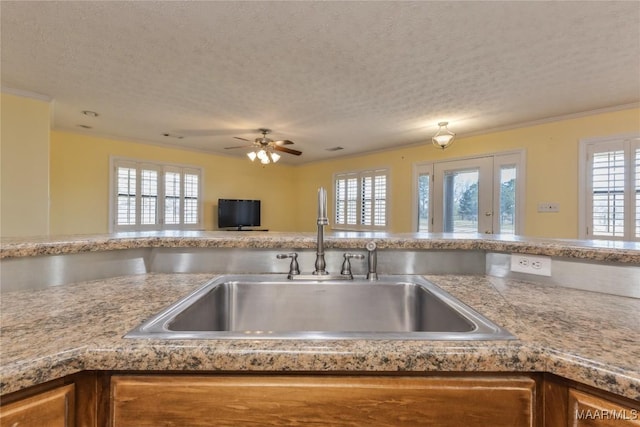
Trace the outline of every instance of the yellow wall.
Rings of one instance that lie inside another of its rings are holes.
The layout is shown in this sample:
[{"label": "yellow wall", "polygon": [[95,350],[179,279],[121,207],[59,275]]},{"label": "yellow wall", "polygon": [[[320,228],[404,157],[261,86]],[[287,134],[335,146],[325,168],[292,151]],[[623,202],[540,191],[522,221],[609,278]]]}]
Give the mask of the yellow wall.
[{"label": "yellow wall", "polygon": [[[2,235],[30,235],[47,233],[48,192],[50,187],[50,234],[70,234],[103,233],[108,231],[109,181],[109,158],[114,156],[201,166],[204,170],[205,229],[215,229],[215,208],[219,197],[258,198],[263,200],[263,227],[276,231],[315,231],[316,189],[322,185],[329,190],[329,212],[333,210],[332,180],[334,173],[351,170],[390,167],[390,232],[413,232],[411,208],[413,164],[522,149],[526,151],[526,208],[524,234],[529,236],[571,238],[578,237],[578,144],[580,139],[640,132],[640,109],[636,108],[600,114],[458,139],[450,149],[443,151],[426,144],[307,164],[296,167],[280,164],[269,167],[251,163],[244,159],[59,131],[49,131],[49,105],[44,102],[2,94]],[[539,202],[556,202],[560,204],[560,213],[538,213],[536,209]],[[27,181],[21,179],[26,172],[36,178]],[[20,212],[18,206],[28,206]]]},{"label": "yellow wall", "polygon": [[[302,166],[299,170],[298,189],[301,199],[298,223],[301,230],[313,230],[313,225],[301,220],[314,217],[315,192],[319,184],[331,189],[333,173],[345,171],[389,166],[391,195],[390,223],[392,232],[412,232],[412,194],[413,164],[437,161],[519,149],[524,149],[526,153],[526,206],[524,235],[540,237],[578,238],[578,148],[580,139],[640,132],[640,108],[624,110],[547,123],[533,126],[457,139],[452,147],[444,151],[434,148],[428,140],[422,145],[327,161]],[[560,204],[560,213],[537,213],[537,205],[542,202],[556,202]]]},{"label": "yellow wall", "polygon": [[280,164],[275,167],[264,167],[241,158],[219,156],[197,152],[58,131],[51,131],[51,234],[71,234],[104,233],[108,232],[109,190],[109,165],[111,156],[197,166],[204,168],[204,227],[209,230],[217,228],[217,223],[213,221],[217,216],[217,198],[258,198],[262,200],[262,226],[271,230],[284,231],[292,229],[291,221],[297,214],[294,199],[294,167]]},{"label": "yellow wall", "polygon": [[49,231],[49,150],[50,104],[45,101],[2,93],[1,97],[0,140],[0,235],[4,237],[46,235]]}]

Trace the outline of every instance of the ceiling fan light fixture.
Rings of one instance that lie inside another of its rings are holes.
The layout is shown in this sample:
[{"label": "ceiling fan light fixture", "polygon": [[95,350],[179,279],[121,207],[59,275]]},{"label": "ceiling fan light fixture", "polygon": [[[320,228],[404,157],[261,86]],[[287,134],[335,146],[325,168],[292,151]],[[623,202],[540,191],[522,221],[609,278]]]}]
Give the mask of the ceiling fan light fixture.
[{"label": "ceiling fan light fixture", "polygon": [[238,137],[233,137],[248,142],[252,144],[245,146],[235,146],[225,147],[225,149],[232,149],[247,148],[251,150],[246,154],[250,161],[254,162],[257,159],[264,165],[278,162],[283,156],[277,152],[282,152],[296,156],[300,156],[303,152],[286,147],[288,145],[294,144],[294,142],[285,139],[281,140],[273,140],[267,137],[267,136],[271,131],[265,128],[261,128],[262,137],[258,137],[252,142],[246,138]]},{"label": "ceiling fan light fixture", "polygon": [[436,134],[432,137],[432,141],[433,145],[444,150],[450,146],[453,142],[456,134],[452,132],[448,129],[448,122],[439,122],[438,124],[439,128]]}]

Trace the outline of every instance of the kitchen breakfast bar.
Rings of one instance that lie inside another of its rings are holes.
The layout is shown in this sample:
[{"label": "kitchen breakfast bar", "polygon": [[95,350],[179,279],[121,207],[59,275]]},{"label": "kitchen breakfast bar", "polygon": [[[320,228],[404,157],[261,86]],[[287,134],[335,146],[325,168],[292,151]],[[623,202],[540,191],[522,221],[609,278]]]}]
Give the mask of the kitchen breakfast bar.
[{"label": "kitchen breakfast bar", "polygon": [[[127,414],[129,398],[131,391],[170,387],[173,381],[187,381],[194,390],[225,387],[213,382],[222,379],[242,382],[232,387],[246,387],[250,378],[271,379],[268,386],[281,390],[286,383],[305,388],[316,379],[332,390],[353,379],[356,388],[383,390],[387,384],[372,386],[366,381],[410,381],[408,396],[416,387],[432,390],[433,384],[418,384],[411,381],[438,381],[436,396],[441,396],[449,381],[471,381],[470,391],[484,381],[515,382],[514,389],[526,388],[525,410],[517,409],[526,425],[563,425],[580,415],[588,418],[592,410],[609,411],[631,425],[638,425],[640,393],[640,245],[634,243],[555,240],[433,234],[332,233],[326,236],[327,269],[339,270],[343,252],[364,253],[367,242],[376,241],[381,274],[418,274],[514,335],[517,339],[486,341],[412,340],[233,339],[207,340],[125,339],[124,335],[146,319],[222,274],[271,274],[286,279],[289,263],[275,258],[279,252],[299,252],[301,269],[310,270],[316,238],[312,233],[216,232],[142,232],[107,235],[3,240],[0,252],[3,290],[0,305],[0,393],[5,417],[11,407],[61,389],[62,402],[74,402],[75,408],[68,417],[78,425],[127,425]],[[552,275],[541,277],[509,271],[509,259],[514,254],[551,259]],[[366,267],[353,260],[354,275],[366,274]],[[607,402],[600,410],[591,400]],[[287,401],[287,395],[274,394],[280,401]]]}]

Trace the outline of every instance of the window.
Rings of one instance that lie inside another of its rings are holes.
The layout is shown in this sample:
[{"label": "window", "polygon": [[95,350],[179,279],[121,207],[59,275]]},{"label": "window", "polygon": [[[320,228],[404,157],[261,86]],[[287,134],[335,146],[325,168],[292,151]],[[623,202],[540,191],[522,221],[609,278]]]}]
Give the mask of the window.
[{"label": "window", "polygon": [[174,229],[201,228],[202,222],[201,169],[190,167],[122,159],[112,159],[112,195],[111,222],[113,231]]},{"label": "window", "polygon": [[335,193],[335,228],[350,229],[385,229],[388,223],[387,214],[387,207],[388,169],[377,169],[364,171],[343,173],[335,175],[334,181]]},{"label": "window", "polygon": [[414,218],[415,230],[422,232],[486,233],[513,234],[520,234],[523,214],[523,206],[524,183],[522,179],[524,164],[524,151],[513,153],[503,153],[481,157],[414,165]]},{"label": "window", "polygon": [[616,240],[640,241],[640,137],[618,137],[581,141],[581,174],[584,178],[582,194],[581,231],[581,238]]}]

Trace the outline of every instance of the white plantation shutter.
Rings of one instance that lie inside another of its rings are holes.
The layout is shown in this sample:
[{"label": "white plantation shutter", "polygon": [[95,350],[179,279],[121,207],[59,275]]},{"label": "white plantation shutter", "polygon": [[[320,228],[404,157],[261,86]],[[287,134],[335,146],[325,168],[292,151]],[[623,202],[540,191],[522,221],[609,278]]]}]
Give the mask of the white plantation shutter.
[{"label": "white plantation shutter", "polygon": [[185,169],[184,174],[184,200],[183,223],[191,225],[198,224],[200,221],[199,209],[200,193],[200,175],[198,171],[193,169]]},{"label": "white plantation shutter", "polygon": [[594,153],[592,159],[592,204],[593,232],[594,236],[622,237],[624,233],[625,189],[625,166],[623,149]]},{"label": "white plantation shutter", "polygon": [[113,207],[111,217],[113,231],[136,230],[154,230],[166,228],[194,228],[202,226],[201,212],[202,208],[201,169],[180,166],[120,159],[114,159],[114,166],[114,189],[112,199]]},{"label": "white plantation shutter", "polygon": [[374,178],[374,200],[373,221],[373,225],[382,227],[386,226],[387,222],[386,214],[387,210],[387,176],[386,173],[382,175],[376,175]]},{"label": "white plantation shutter", "polygon": [[165,182],[164,202],[165,210],[165,224],[173,225],[180,224],[181,213],[182,189],[181,174],[179,171],[172,170],[164,172]]},{"label": "white plantation shutter", "polygon": [[337,225],[353,225],[357,224],[358,196],[358,178],[356,174],[351,173],[347,174],[341,174],[336,177],[335,184],[336,210],[335,221]]},{"label": "white plantation shutter", "polygon": [[116,196],[117,224],[122,225],[136,225],[136,212],[137,186],[136,188],[137,175],[136,168],[129,165],[123,165],[116,168],[116,187],[117,185]]},{"label": "white plantation shutter", "polygon": [[383,169],[344,173],[335,175],[335,228],[362,229],[381,229],[387,226],[387,181],[388,171]]},{"label": "white plantation shutter", "polygon": [[363,176],[361,179],[362,205],[361,214],[361,224],[369,226],[373,224],[373,210],[374,198],[373,194],[374,190],[373,181],[373,176]]},{"label": "white plantation shutter", "polygon": [[158,171],[150,169],[141,169],[141,210],[141,214],[140,223],[144,225],[153,225],[158,223]]},{"label": "white plantation shutter", "polygon": [[621,139],[591,144],[587,147],[586,185],[587,193],[587,210],[586,214],[587,222],[587,237],[598,239],[627,240],[640,240],[640,143],[635,139]]}]

